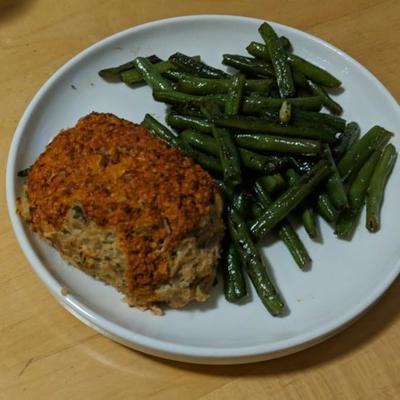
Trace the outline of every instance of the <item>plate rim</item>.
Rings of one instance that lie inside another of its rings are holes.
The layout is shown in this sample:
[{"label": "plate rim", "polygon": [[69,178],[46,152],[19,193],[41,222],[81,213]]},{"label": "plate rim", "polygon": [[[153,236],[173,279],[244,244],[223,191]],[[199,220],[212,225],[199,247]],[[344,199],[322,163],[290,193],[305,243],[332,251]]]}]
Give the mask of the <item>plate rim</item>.
[{"label": "plate rim", "polygon": [[[128,34],[134,34],[147,29],[175,23],[198,20],[220,20],[241,21],[245,20],[259,24],[267,20],[236,15],[200,14],[198,15],[187,15],[150,21],[115,33],[100,40],[78,53],[57,69],[35,94],[29,104],[24,111],[13,136],[8,155],[6,171],[6,194],[9,217],[18,243],[33,270],[60,304],[80,320],[92,328],[118,342],[146,353],[169,359],[188,362],[214,364],[224,364],[245,363],[270,359],[290,354],[304,349],[320,342],[335,334],[350,324],[368,310],[386,291],[400,273],[400,258],[391,271],[380,284],[365,298],[340,317],[318,328],[294,337],[269,344],[250,346],[226,348],[222,349],[173,343],[149,337],[132,331],[108,320],[73,297],[61,295],[62,285],[42,263],[30,244],[22,222],[16,212],[15,207],[16,192],[15,188],[16,184],[15,167],[17,150],[28,120],[37,104],[53,83],[74,65],[100,48]],[[348,54],[322,39],[305,31],[268,20],[275,27],[299,34],[307,40],[312,40],[343,57],[347,62],[356,66],[358,70],[376,85],[387,100],[400,110],[398,103],[381,82],[366,68]]]}]

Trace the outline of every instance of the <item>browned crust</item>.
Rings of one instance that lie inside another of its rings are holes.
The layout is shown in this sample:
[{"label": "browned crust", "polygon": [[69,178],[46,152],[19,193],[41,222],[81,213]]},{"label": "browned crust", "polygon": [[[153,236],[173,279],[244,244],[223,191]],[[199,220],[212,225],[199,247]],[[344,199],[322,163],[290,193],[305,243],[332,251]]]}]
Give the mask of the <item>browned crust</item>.
[{"label": "browned crust", "polygon": [[86,216],[101,227],[111,227],[116,230],[122,249],[127,253],[129,266],[126,275],[129,293],[151,297],[156,286],[168,279],[168,253],[189,233],[200,229],[200,221],[209,214],[218,191],[211,177],[188,157],[150,134],[141,126],[119,118],[111,114],[92,113],[79,120],[76,126],[59,133],[35,162],[28,176],[27,184],[30,218],[33,229],[41,233],[46,225],[61,230],[67,211],[75,204],[80,204]]}]

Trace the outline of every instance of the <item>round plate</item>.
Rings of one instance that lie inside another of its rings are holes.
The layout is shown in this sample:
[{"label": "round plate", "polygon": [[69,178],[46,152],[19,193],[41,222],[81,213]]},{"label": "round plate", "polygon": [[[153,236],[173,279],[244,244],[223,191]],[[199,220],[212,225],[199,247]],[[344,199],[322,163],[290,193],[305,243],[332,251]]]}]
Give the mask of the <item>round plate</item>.
[{"label": "round plate", "polygon": [[[193,55],[198,53],[208,63],[220,67],[223,52],[246,54],[245,49],[249,42],[260,39],[257,30],[262,20],[230,16],[190,16],[152,22],[114,35],[85,50],[57,71],[37,93],[20,121],[11,146],[7,168],[7,193],[9,212],[18,241],[34,270],[61,304],[85,323],[115,340],[133,348],[165,358],[200,363],[242,363],[279,357],[305,348],[324,339],[353,320],[377,300],[398,275],[400,268],[400,237],[398,233],[400,218],[396,188],[400,187],[400,171],[396,167],[388,185],[382,217],[382,230],[376,234],[369,234],[364,227],[364,216],[353,240],[349,242],[337,240],[329,226],[321,222],[323,243],[311,242],[301,228],[299,232],[313,259],[313,267],[308,273],[298,270],[282,243],[272,242],[265,247],[265,257],[272,275],[281,291],[290,310],[288,315],[277,319],[269,315],[252,290],[248,302],[242,305],[229,304],[224,298],[220,282],[213,290],[211,298],[205,304],[192,304],[181,310],[169,310],[161,317],[129,307],[121,301],[122,295],[63,262],[57,252],[41,241],[24,226],[15,211],[15,200],[21,190],[21,179],[16,176],[17,171],[30,165],[43,150],[52,137],[63,128],[73,126],[80,117],[92,111],[109,112],[138,123],[148,111],[163,120],[165,105],[153,101],[149,87],[133,89],[121,83],[106,83],[97,74],[98,70],[125,62],[137,56],[155,54],[164,58],[177,51]],[[287,36],[292,42],[296,53],[329,70],[343,82],[344,91],[336,96],[345,109],[344,118],[360,122],[363,132],[378,123],[392,131],[400,128],[399,106],[378,80],[352,58],[322,40],[300,31],[281,25],[273,24],[279,34]],[[69,289],[69,295],[61,295],[62,286]],[[393,141],[400,148],[399,140],[396,136]]]}]

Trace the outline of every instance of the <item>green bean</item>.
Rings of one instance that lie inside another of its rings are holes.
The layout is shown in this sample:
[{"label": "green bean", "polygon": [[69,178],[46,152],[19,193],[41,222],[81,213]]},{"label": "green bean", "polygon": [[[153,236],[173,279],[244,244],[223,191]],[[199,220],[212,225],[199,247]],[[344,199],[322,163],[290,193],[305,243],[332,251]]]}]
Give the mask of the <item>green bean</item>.
[{"label": "green bean", "polygon": [[137,57],[134,62],[136,68],[141,74],[143,78],[150,87],[154,90],[172,90],[172,86],[170,82],[161,76],[161,75],[148,60],[142,57]]},{"label": "green bean", "polygon": [[[165,74],[166,77],[172,76],[181,77],[177,81],[176,85],[178,90],[185,93],[201,95],[214,94],[224,94],[228,92],[231,81],[228,79],[209,79],[192,76],[176,71],[172,71],[168,74]],[[244,87],[244,92],[259,92],[266,93],[268,92],[272,82],[270,79],[252,79],[250,80],[245,80]]]},{"label": "green bean", "polygon": [[[316,215],[313,208],[310,205],[309,201],[306,200],[302,203],[300,212],[303,225],[306,231],[310,238],[316,238],[318,234]],[[300,176],[294,169],[290,168],[286,171],[286,175],[288,179],[289,186],[293,186],[300,178]]]},{"label": "green bean", "polygon": [[204,117],[203,113],[197,108],[194,108],[189,105],[190,106],[183,104],[176,104],[171,107],[169,115],[170,114],[184,116],[191,116],[203,119]]},{"label": "green bean", "polygon": [[310,265],[312,261],[310,256],[301,239],[293,227],[289,224],[284,224],[278,225],[278,235],[279,239],[283,241],[286,246],[289,250],[292,256],[296,263],[302,270],[306,270]]},{"label": "green bean", "polygon": [[241,259],[239,254],[232,242],[225,244],[221,257],[220,265],[222,270],[224,287],[224,293],[227,301],[235,303],[247,295],[247,290],[245,280],[243,275]]},{"label": "green bean", "polygon": [[315,213],[313,208],[309,206],[305,206],[303,210],[301,216],[303,225],[308,235],[311,239],[316,239],[318,236],[318,232],[317,217]]},{"label": "green bean", "polygon": [[338,164],[338,170],[341,176],[344,181],[349,180],[356,174],[365,162],[371,155],[375,151],[385,146],[392,136],[392,133],[379,126],[374,126],[357,142],[352,146],[350,148],[342,158]]},{"label": "green bean", "polygon": [[141,124],[149,130],[153,134],[161,139],[165,141],[172,146],[177,148],[181,148],[184,152],[184,153],[192,158],[205,169],[209,171],[222,172],[222,167],[220,162],[217,158],[203,153],[193,148],[189,145],[183,141],[172,132],[160,123],[149,114],[146,114],[144,119]]},{"label": "green bean", "polygon": [[247,79],[244,86],[244,90],[246,93],[251,92],[259,92],[265,94],[267,94],[272,84],[272,80],[270,79]]},{"label": "green bean", "polygon": [[273,78],[275,75],[274,70],[271,64],[263,61],[257,60],[253,58],[232,54],[224,54],[222,64],[235,68],[242,72],[247,74],[251,74],[260,77]]},{"label": "green bean", "polygon": [[[200,106],[200,111],[202,112],[203,116],[207,118],[208,122],[214,125],[214,122],[215,118],[219,118],[223,115],[222,114],[221,108],[223,108],[225,104],[219,104],[214,101],[211,100],[203,102]],[[226,95],[224,98],[225,98],[226,101]]]},{"label": "green bean", "polygon": [[284,98],[293,97],[295,93],[295,89],[290,65],[287,61],[286,51],[285,51],[274,30],[268,23],[264,22],[259,28],[258,30],[265,42],[269,53],[276,77],[280,95]]},{"label": "green bean", "polygon": [[[316,210],[321,217],[327,222],[331,224],[331,223],[335,222],[339,214],[335,207],[332,203],[327,193],[323,191],[318,193],[312,201],[313,205],[315,201]],[[310,171],[314,164],[308,159],[300,159],[293,157],[289,157],[289,163],[292,164],[296,171],[303,175]]]},{"label": "green bean", "polygon": [[306,157],[296,156],[290,156],[289,159],[289,164],[290,164],[294,167],[296,171],[302,174],[309,172],[315,163],[314,161]]},{"label": "green bean", "polygon": [[179,130],[190,128],[201,132],[208,133],[212,133],[211,124],[206,119],[202,118],[195,117],[189,116],[185,116],[169,113],[166,118],[167,124],[176,129]]},{"label": "green bean", "polygon": [[262,118],[238,117],[229,116],[216,119],[214,121],[216,125],[225,127],[231,129],[243,130],[247,132],[270,133],[284,136],[295,137],[319,140],[327,142],[331,142],[335,140],[335,132],[330,127],[316,128],[307,126],[285,125],[272,123]]},{"label": "green bean", "polygon": [[[297,265],[302,269],[306,269],[311,263],[311,259],[304,245],[288,220],[285,219],[277,225],[275,229],[279,238],[285,245],[291,254]],[[260,218],[273,203],[265,186],[262,181],[259,180],[255,182],[254,190],[262,207],[254,209],[256,218]]]},{"label": "green bean", "polygon": [[272,26],[265,22],[258,28],[258,31],[264,40],[271,58],[271,62],[274,69],[276,79],[281,97],[293,97],[295,93],[295,89],[293,81],[292,71],[287,60],[286,52]]},{"label": "green bean", "polygon": [[233,186],[240,184],[242,180],[241,173],[241,165],[239,153],[237,149],[234,141],[230,133],[226,129],[213,126],[212,128],[212,132],[218,146],[219,150],[219,156],[223,171],[224,180]]},{"label": "green bean", "polygon": [[[322,191],[323,192],[318,193],[312,201],[312,203],[316,205],[316,211],[329,223],[333,223],[337,218],[339,214],[335,207],[333,205],[329,197],[326,192]],[[289,157],[289,164],[292,164],[296,171],[303,175],[304,174],[310,171],[314,164],[311,159],[304,159],[297,157]]]},{"label": "green bean", "polygon": [[[271,61],[270,55],[266,45],[259,43],[253,42],[245,49],[252,55],[257,58],[260,58],[267,61]],[[305,75],[298,71],[292,69],[293,80],[296,86],[305,87],[306,85],[306,79]],[[287,38],[283,37],[278,38],[285,50],[290,49],[291,45]]]},{"label": "green bean", "polygon": [[182,146],[186,155],[192,158],[207,171],[221,173],[223,172],[222,166],[220,160],[214,156],[209,155],[195,149],[183,142]]},{"label": "green bean", "polygon": [[[162,71],[162,75],[169,80],[173,82],[178,82],[179,80],[186,79],[189,77],[192,77],[200,79],[208,79],[206,78],[202,78],[192,74],[181,71],[183,70],[178,70],[177,67],[168,60],[167,62],[172,66],[171,68],[167,69],[164,71]],[[197,55],[196,56],[192,56],[191,58],[196,61],[201,61],[201,57]]]},{"label": "green bean", "polygon": [[[339,214],[338,212],[332,203],[327,193],[323,191],[316,195],[312,202],[316,204],[316,211],[329,223],[333,223],[337,218]],[[312,168],[314,164],[312,160],[295,157],[289,157],[289,162],[294,168],[298,172],[302,175],[309,172]]]},{"label": "green bean", "polygon": [[299,124],[303,122],[314,124],[320,126],[321,124],[329,126],[334,129],[338,132],[344,132],[346,126],[346,122],[344,119],[334,115],[323,113],[312,112],[310,111],[295,110],[292,116],[294,124]]},{"label": "green bean", "polygon": [[[259,43],[252,41],[246,48],[247,52],[251,55],[257,58],[260,58],[267,61],[271,61],[271,58],[269,50],[265,44]],[[281,45],[286,51],[290,51],[292,46],[291,45],[290,40],[283,36],[282,35],[279,39]]]},{"label": "green bean", "polygon": [[380,228],[380,220],[381,208],[383,201],[385,188],[389,177],[393,169],[397,157],[397,153],[395,148],[392,144],[388,144],[385,148],[374,170],[367,191],[367,214],[366,223],[367,229],[371,232],[377,232]]},{"label": "green bean", "polygon": [[265,174],[272,173],[280,169],[288,163],[287,158],[271,155],[265,155],[254,152],[240,147],[238,148],[242,164],[246,167],[258,171]]},{"label": "green bean", "polygon": [[[136,68],[135,67],[134,60],[133,60],[126,63],[113,67],[100,70],[98,73],[103,79],[109,80],[117,78],[120,79],[120,74],[125,71],[131,70]],[[145,58],[151,63],[154,64],[160,63],[162,61],[159,57],[155,55],[152,55]]]},{"label": "green bean", "polygon": [[[325,70],[305,60],[300,57],[293,54],[287,53],[287,59],[292,67],[293,71],[298,71],[314,82],[323,86],[333,88],[339,87],[341,84],[341,82],[331,74]],[[247,49],[250,54],[268,61],[270,57],[268,50],[264,44],[253,42],[251,42]]]},{"label": "green bean", "polygon": [[[176,83],[180,81],[180,80],[184,80],[188,78],[186,77],[196,77],[194,76],[181,71],[177,70],[175,66],[173,66],[173,69],[169,69],[162,73],[163,77],[164,77],[171,81]],[[171,65],[173,65],[172,62]]]},{"label": "green bean", "polygon": [[287,51],[291,51],[292,49],[292,45],[290,41],[287,37],[283,36],[282,35],[279,39],[283,48]]},{"label": "green bean", "polygon": [[304,74],[308,78],[314,82],[320,85],[330,88],[336,88],[341,85],[341,81],[325,70],[309,62],[298,56],[288,53],[287,58],[291,65],[293,69],[298,71]]},{"label": "green bean", "polygon": [[270,62],[271,58],[270,53],[268,47],[264,44],[253,41],[246,47],[247,52],[251,55],[255,57],[263,59]]},{"label": "green bean", "polygon": [[317,204],[317,210],[320,215],[329,223],[334,223],[337,219],[339,214],[337,210],[332,203],[328,195],[324,192],[317,194],[316,206]]},{"label": "green bean", "polygon": [[[143,78],[141,72],[136,69],[132,69],[122,72],[120,75],[121,80],[127,84],[134,84],[143,82]],[[168,61],[162,61],[162,62],[155,64],[154,65],[154,70],[158,72],[160,74],[162,74],[171,69],[174,68],[173,64]]]},{"label": "green bean", "polygon": [[179,138],[171,131],[166,127],[159,122],[149,114],[146,114],[144,119],[141,124],[142,125],[149,130],[152,134],[165,141],[173,147],[182,147]]},{"label": "green bean", "polygon": [[[288,161],[287,159],[283,157],[263,155],[240,147],[238,147],[239,156],[244,167],[258,171],[265,174],[272,173],[286,165]],[[214,138],[189,129],[187,129],[182,132],[180,136],[182,140],[190,145],[213,155],[218,155],[219,153],[217,144]]]},{"label": "green bean", "polygon": [[270,151],[283,153],[300,154],[306,156],[314,156],[320,154],[321,150],[321,143],[317,141],[309,139],[292,138],[262,134],[237,134],[235,137],[236,143],[240,146],[249,149],[259,151]]},{"label": "green bean", "polygon": [[[251,210],[251,214],[254,219],[256,219],[260,217],[265,211],[265,207],[261,203],[260,201],[255,201],[252,203]],[[250,221],[250,225],[251,224],[255,221]]]},{"label": "green bean", "polygon": [[360,208],[364,205],[368,191],[368,187],[377,164],[382,155],[382,149],[375,151],[362,167],[358,173],[356,177],[349,187],[348,191],[349,203],[351,209]]},{"label": "green bean", "polygon": [[305,75],[298,71],[292,69],[292,73],[293,79],[295,86],[302,88],[304,88],[305,87],[307,83],[307,79]]},{"label": "green bean", "polygon": [[358,139],[361,133],[359,125],[355,122],[349,122],[346,126],[343,132],[339,138],[339,144],[332,149],[333,154],[336,159],[340,159],[350,148]]},{"label": "green bean", "polygon": [[382,152],[381,150],[376,150],[366,162],[360,170],[351,185],[348,194],[350,207],[342,212],[339,216],[336,222],[335,233],[339,238],[348,240],[352,237],[356,227],[363,207],[365,202],[368,186],[374,170]]},{"label": "green bean", "polygon": [[222,193],[226,201],[227,200],[233,200],[234,196],[234,188],[233,188],[220,179],[214,179],[215,182],[218,187]]},{"label": "green bean", "polygon": [[[162,73],[164,77],[178,85],[178,83],[182,82],[180,85],[185,88],[187,93],[198,94],[208,94],[204,92],[215,93],[219,92],[221,93],[225,93],[226,82],[229,82],[229,79],[224,79],[220,78],[216,79],[206,78],[202,77],[178,70],[176,66],[172,66],[174,67]],[[193,59],[200,61],[200,57],[194,56]],[[184,90],[178,89],[183,92]]]},{"label": "green bean", "polygon": [[17,176],[20,177],[24,178],[28,176],[30,171],[32,167],[28,167],[22,170],[18,171]]},{"label": "green bean", "polygon": [[178,52],[169,57],[169,61],[179,69],[184,71],[190,73],[197,75],[201,77],[214,79],[227,78],[230,76],[221,70],[207,65],[205,63],[196,60],[188,56]]},{"label": "green bean", "polygon": [[290,122],[291,118],[291,104],[289,104],[285,101],[284,101],[279,111],[279,116],[280,122],[284,124],[288,124]]},{"label": "green bean", "polygon": [[222,107],[225,104],[226,96],[217,94],[215,95],[200,96],[188,94],[172,90],[163,90],[159,91],[154,89],[153,96],[155,100],[163,102],[170,104],[181,104],[188,105],[200,108],[205,102],[211,101],[215,102]]},{"label": "green bean", "polygon": [[331,175],[327,181],[325,185],[327,193],[336,209],[340,210],[348,206],[348,201],[346,191],[344,187],[343,183],[336,164],[333,158],[332,154],[328,145],[324,148],[326,157],[330,163],[331,167]]},{"label": "green bean", "polygon": [[253,203],[251,194],[245,191],[240,191],[234,195],[232,202],[232,207],[233,207],[239,212],[241,216],[245,218],[250,214],[251,208],[252,203]]},{"label": "green bean", "polygon": [[307,86],[311,91],[312,94],[316,96],[320,96],[322,98],[322,102],[325,107],[334,114],[338,115],[342,114],[343,110],[343,108],[329,96],[325,89],[324,89],[317,84],[309,80],[307,82]]},{"label": "green bean", "polygon": [[286,182],[285,180],[280,173],[274,173],[276,174],[259,177],[257,181],[265,190],[268,194],[273,195],[284,190],[286,187]]},{"label": "green bean", "polygon": [[375,151],[362,167],[358,173],[357,176],[351,184],[348,191],[349,203],[351,209],[355,209],[360,208],[364,205],[368,191],[368,187],[371,181],[371,179],[378,163],[383,153],[382,149]]},{"label": "green bean", "polygon": [[225,114],[231,116],[237,115],[241,106],[242,101],[245,82],[245,76],[242,74],[235,74],[231,79],[230,85],[225,104]]},{"label": "green bean", "polygon": [[[279,123],[280,122],[279,115],[279,109],[275,110],[264,110],[264,111],[259,113],[258,117],[267,121],[275,123]],[[246,118],[257,118],[254,116],[246,116],[242,118],[248,117]]]},{"label": "green bean", "polygon": [[239,213],[232,207],[229,211],[228,224],[229,230],[235,246],[239,253],[243,264],[248,273],[260,299],[269,312],[274,316],[280,315],[284,307],[284,304],[268,275],[265,267],[262,263],[261,258],[251,238],[245,223]]},{"label": "green bean", "polygon": [[170,144],[171,146],[182,149],[186,155],[192,158],[205,169],[209,171],[218,172],[222,172],[223,170],[220,162],[217,158],[203,153],[193,148],[188,144],[183,141],[167,128],[156,120],[150,114],[146,114],[144,119],[141,124],[148,129],[151,133]]},{"label": "green bean", "polygon": [[321,109],[322,103],[321,98],[317,96],[310,97],[306,97],[283,99],[269,97],[257,96],[251,96],[245,97],[243,105],[242,110],[245,114],[256,114],[268,110],[279,110],[285,100],[297,109],[300,108],[300,109],[318,111]]},{"label": "green bean", "polygon": [[217,143],[214,137],[200,133],[194,130],[190,129],[186,129],[180,133],[180,138],[184,141],[192,146],[210,154],[218,156],[219,155],[219,151]]},{"label": "green bean", "polygon": [[345,209],[339,216],[336,222],[335,227],[335,233],[339,239],[350,240],[352,237],[356,228],[360,215],[361,211],[357,210],[349,209]]},{"label": "green bean", "polygon": [[283,219],[306,198],[329,173],[330,171],[328,164],[326,160],[321,160],[306,174],[301,177],[298,182],[297,182],[281,195],[251,227],[250,229],[252,234],[256,239],[264,236]]}]

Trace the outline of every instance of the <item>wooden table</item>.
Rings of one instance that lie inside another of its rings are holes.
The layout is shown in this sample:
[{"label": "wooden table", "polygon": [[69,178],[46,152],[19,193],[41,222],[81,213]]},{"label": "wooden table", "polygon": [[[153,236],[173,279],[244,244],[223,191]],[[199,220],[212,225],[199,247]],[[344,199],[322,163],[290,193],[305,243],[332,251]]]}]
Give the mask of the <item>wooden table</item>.
[{"label": "wooden table", "polygon": [[[20,250],[8,219],[5,201],[5,186],[2,181],[0,202],[0,399],[176,399],[272,399],[400,399],[400,323],[399,302],[400,280],[396,281],[375,307],[349,329],[322,344],[297,354],[273,361],[239,366],[199,366],[161,360],[138,353],[115,343],[91,330],[58,305],[32,271]],[[343,0],[321,1],[317,0],[223,1],[180,1],[68,0],[56,2],[51,0],[0,0],[0,111],[0,162],[4,172],[9,145],[18,121],[32,96],[54,71],[82,49],[113,33],[152,20],[179,15],[212,13],[245,15],[273,20],[310,32],[332,43],[354,57],[376,75],[396,98],[400,100],[400,81],[399,76],[400,0]]]}]

